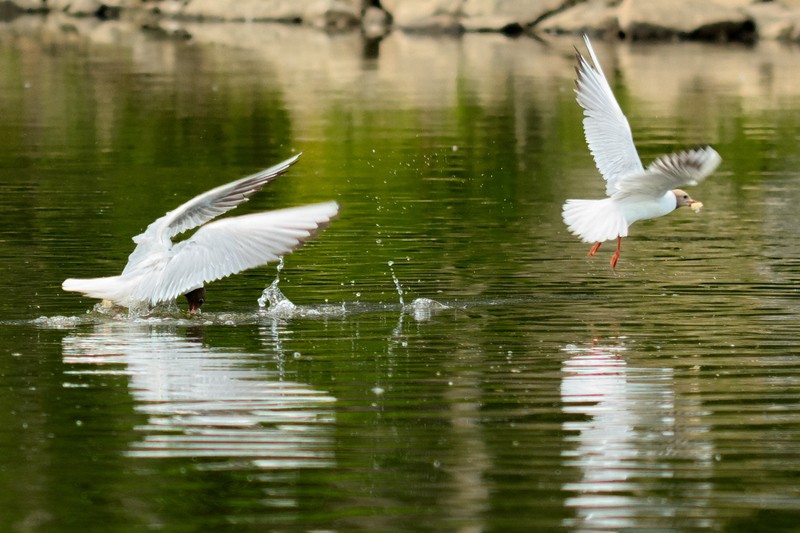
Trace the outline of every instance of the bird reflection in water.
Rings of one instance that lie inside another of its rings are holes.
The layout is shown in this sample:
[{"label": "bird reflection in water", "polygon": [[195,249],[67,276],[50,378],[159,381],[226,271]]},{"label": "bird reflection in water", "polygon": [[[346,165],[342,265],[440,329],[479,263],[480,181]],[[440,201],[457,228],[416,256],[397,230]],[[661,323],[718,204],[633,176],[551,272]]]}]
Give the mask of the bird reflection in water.
[{"label": "bird reflection in water", "polygon": [[329,467],[333,465],[334,398],[305,384],[280,380],[277,372],[268,371],[258,365],[263,354],[236,353],[206,346],[202,341],[203,329],[199,327],[180,335],[174,327],[157,327],[116,322],[100,324],[91,332],[77,332],[63,339],[63,360],[69,366],[68,375],[103,372],[118,375],[122,364],[124,373],[130,376],[130,391],[136,403],[136,410],[149,416],[147,423],[136,428],[142,435],[141,440],[131,443],[128,455],[134,457],[163,458],[172,457],[207,458],[217,468],[236,468],[244,460],[260,468],[292,468]]},{"label": "bird reflection in water", "polygon": [[635,368],[627,363],[624,337],[613,337],[607,340],[594,338],[588,347],[569,345],[562,349],[569,356],[562,364],[561,398],[564,412],[573,415],[563,426],[575,446],[563,451],[565,465],[579,469],[580,479],[563,487],[570,494],[565,503],[576,510],[576,516],[568,520],[568,527],[584,530],[641,526],[634,510],[638,501],[636,475],[640,470],[662,471],[666,477],[670,472],[668,465],[658,465],[658,446],[653,447],[652,442],[669,442],[669,435],[674,431],[674,401],[672,369],[667,368]]}]

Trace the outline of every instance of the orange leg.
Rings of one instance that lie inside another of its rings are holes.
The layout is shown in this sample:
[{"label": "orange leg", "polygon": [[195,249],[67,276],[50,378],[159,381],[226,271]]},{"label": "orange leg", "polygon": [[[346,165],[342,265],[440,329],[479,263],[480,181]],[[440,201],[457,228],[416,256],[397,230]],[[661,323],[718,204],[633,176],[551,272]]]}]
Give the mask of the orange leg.
[{"label": "orange leg", "polygon": [[594,256],[600,247],[602,243],[603,242],[597,242],[590,250],[588,255],[590,256]]},{"label": "orange leg", "polygon": [[619,258],[620,253],[621,249],[621,238],[622,237],[618,236],[618,243],[616,251],[612,257],[610,263],[612,269],[615,269],[615,267]]}]

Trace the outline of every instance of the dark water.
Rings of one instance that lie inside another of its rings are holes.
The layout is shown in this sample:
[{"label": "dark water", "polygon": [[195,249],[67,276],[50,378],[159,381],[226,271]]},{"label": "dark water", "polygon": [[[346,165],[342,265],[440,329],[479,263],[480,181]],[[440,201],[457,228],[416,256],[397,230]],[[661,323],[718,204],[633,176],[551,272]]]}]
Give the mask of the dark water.
[{"label": "dark water", "polygon": [[[800,48],[772,46],[598,44],[598,52],[630,121],[644,161],[684,146],[712,143],[723,156],[722,167],[691,194],[706,205],[698,216],[687,210],[634,226],[615,273],[608,266],[610,244],[593,260],[559,220],[564,198],[600,196],[604,187],[585,147],[572,87],[574,38],[549,42],[484,35],[442,39],[394,34],[378,44],[365,44],[357,34],[331,35],[289,26],[190,24],[188,42],[142,32],[127,23],[22,19],[0,26],[0,267],[5,288],[0,307],[0,529],[6,531],[433,531],[630,530],[795,531],[800,523],[800,260],[799,212]],[[244,207],[243,213],[336,198],[342,205],[341,217],[311,245],[286,258],[279,287],[296,308],[261,310],[257,300],[278,275],[274,264],[213,284],[200,320],[177,313],[135,319],[92,312],[94,301],[59,290],[64,277],[117,274],[132,249],[131,235],[194,194],[282,160],[302,150],[301,162]]]}]

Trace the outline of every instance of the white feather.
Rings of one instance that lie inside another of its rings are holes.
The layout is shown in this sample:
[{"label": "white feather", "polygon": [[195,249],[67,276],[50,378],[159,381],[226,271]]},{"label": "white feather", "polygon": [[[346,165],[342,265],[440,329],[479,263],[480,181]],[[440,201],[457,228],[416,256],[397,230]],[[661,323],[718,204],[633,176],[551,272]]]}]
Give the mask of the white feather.
[{"label": "white feather", "polygon": [[617,202],[609,198],[595,200],[588,200],[570,199],[564,204],[562,216],[571,233],[581,238],[582,242],[601,242],[617,238],[617,236],[627,236],[628,223]]},{"label": "white feather", "polygon": [[600,200],[567,200],[563,207],[562,216],[570,231],[586,242],[601,242],[627,236],[629,225],[639,220],[663,216],[676,208],[677,202],[672,190],[685,185],[695,185],[712,173],[722,161],[720,155],[711,147],[685,151],[660,157],[645,169],[642,165],[634,144],[629,124],[614,96],[588,38],[583,36],[593,65],[577,52],[576,99],[585,110],[583,123],[587,143],[600,173],[606,181],[607,198]]},{"label": "white feather", "polygon": [[62,284],[62,288],[66,291],[81,292],[90,297],[118,302],[126,299],[126,285],[121,276],[81,279],[70,278],[65,280]]},{"label": "white feather", "polygon": [[609,196],[618,190],[615,182],[619,179],[643,173],[644,169],[634,144],[630,126],[613,93],[587,36],[583,37],[593,63],[591,66],[578,52],[577,57],[579,65],[577,69],[576,92],[577,101],[584,109],[584,118],[583,122],[586,141],[593,156],[598,170],[606,181],[606,191]]},{"label": "white feather", "polygon": [[152,304],[173,299],[205,284],[251,268],[257,267],[276,260],[298,248],[335,217],[338,211],[336,202],[323,203],[222,219],[203,226],[189,239],[176,244],[156,269],[148,268],[140,283],[131,291],[135,301],[148,301]]},{"label": "white feather", "polygon": [[137,245],[121,275],[101,278],[65,280],[61,286],[64,290],[84,293],[88,296],[105,299],[127,307],[143,304],[154,305],[163,301],[168,301],[210,282],[248,269],[263,265],[297,249],[329,223],[338,213],[338,203],[329,202],[222,219],[202,226],[192,237],[173,246],[172,236],[202,224],[246,201],[251,195],[277,176],[283,173],[297,160],[296,156],[274,167],[201,194],[150,224],[145,232],[133,238]]},{"label": "white feather", "polygon": [[642,174],[621,179],[617,181],[617,191],[612,197],[619,199],[634,196],[642,196],[654,198],[659,198],[671,190],[688,185],[697,185],[713,172],[721,162],[721,156],[711,147],[705,147],[700,149],[690,150],[663,156],[650,164]]}]

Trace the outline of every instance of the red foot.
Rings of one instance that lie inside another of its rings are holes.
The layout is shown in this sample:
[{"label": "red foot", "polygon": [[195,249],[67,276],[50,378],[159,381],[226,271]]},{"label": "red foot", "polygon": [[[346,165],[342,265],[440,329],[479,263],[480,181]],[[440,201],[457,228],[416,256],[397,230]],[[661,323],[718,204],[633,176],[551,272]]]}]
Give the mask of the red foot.
[{"label": "red foot", "polygon": [[588,255],[591,256],[595,256],[596,253],[600,247],[602,243],[603,242],[597,242],[590,250]]},{"label": "red foot", "polygon": [[617,263],[620,255],[621,247],[621,237],[618,236],[618,241],[617,248],[615,252],[610,261],[610,266],[611,264],[612,269],[615,269]]}]

